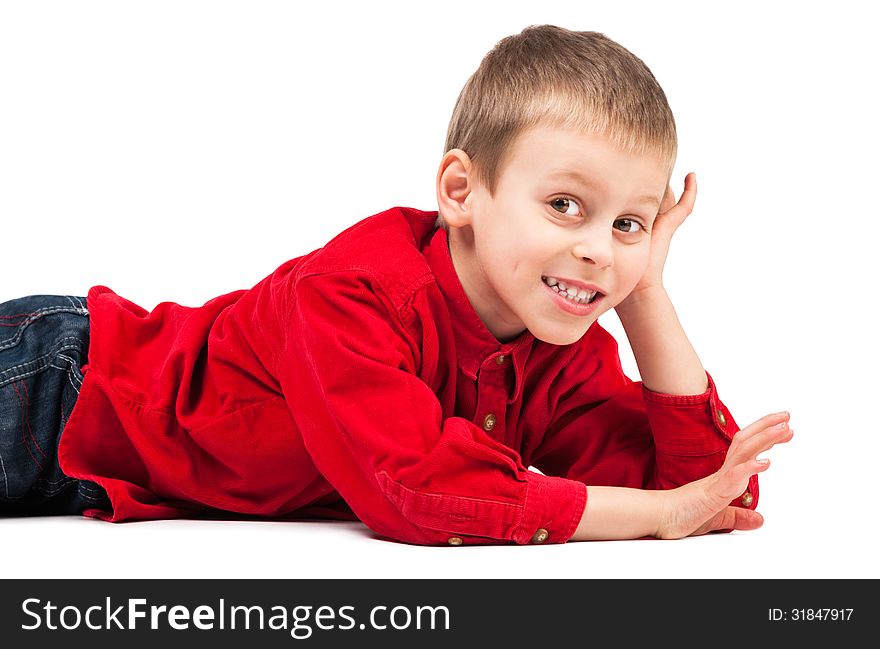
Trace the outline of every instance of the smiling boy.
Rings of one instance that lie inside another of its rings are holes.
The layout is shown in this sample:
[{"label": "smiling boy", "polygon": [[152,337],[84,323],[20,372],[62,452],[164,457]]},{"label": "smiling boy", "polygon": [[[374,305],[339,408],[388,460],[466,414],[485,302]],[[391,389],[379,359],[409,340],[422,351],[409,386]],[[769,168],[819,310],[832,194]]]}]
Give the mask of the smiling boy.
[{"label": "smiling boy", "polygon": [[[791,438],[787,413],[770,414],[740,431],[683,332],[661,279],[671,237],[693,209],[697,183],[690,173],[677,203],[669,184],[676,151],[675,124],[660,86],[641,61],[605,36],[544,25],[499,41],[464,87],[453,115],[437,177],[438,211],[396,207],[361,220],[318,250],[287,262],[254,287],[218,297],[197,308],[164,302],[149,312],[100,285],[83,297],[32,296],[0,304],[0,457],[3,469],[0,513],[78,513],[111,521],[228,515],[357,518],[385,538],[420,544],[558,543],[585,539],[673,538],[725,529],[753,529],[761,525],[756,474],[768,467],[757,455]],[[596,323],[600,314],[616,308],[635,355],[642,380],[634,383],[622,373],[615,340]]]}]

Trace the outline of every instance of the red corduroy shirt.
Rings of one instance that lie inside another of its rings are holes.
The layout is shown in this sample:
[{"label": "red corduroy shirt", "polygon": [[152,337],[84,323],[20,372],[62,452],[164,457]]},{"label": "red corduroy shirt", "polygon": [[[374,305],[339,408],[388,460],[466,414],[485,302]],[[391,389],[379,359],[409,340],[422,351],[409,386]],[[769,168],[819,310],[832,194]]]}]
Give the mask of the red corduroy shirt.
[{"label": "red corduroy shirt", "polygon": [[[318,250],[285,263],[254,287],[220,296],[197,308],[164,302],[149,312],[100,285],[88,291],[92,343],[81,392],[60,440],[59,456],[64,473],[101,484],[109,495],[113,510],[86,509],[85,515],[111,521],[245,514],[276,518],[323,517],[359,519],[383,537],[418,544],[560,543],[571,538],[584,510],[590,484],[666,489],[703,477],[720,468],[737,425],[717,394],[711,375],[704,395],[676,396],[653,392],[623,375],[615,340],[596,322],[578,342],[564,347],[541,342],[528,332],[505,344],[492,337],[469,302],[454,270],[444,230],[433,227],[438,212],[396,207],[359,221]],[[757,476],[752,477],[746,501],[732,503],[755,508],[758,494]]]}]

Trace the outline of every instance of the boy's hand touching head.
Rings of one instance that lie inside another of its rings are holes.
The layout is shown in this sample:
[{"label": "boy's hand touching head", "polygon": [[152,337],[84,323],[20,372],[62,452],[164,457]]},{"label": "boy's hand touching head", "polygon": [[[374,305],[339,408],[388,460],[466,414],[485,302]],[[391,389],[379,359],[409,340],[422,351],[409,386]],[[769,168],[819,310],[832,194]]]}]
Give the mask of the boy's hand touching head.
[{"label": "boy's hand touching head", "polygon": [[696,174],[692,172],[685,177],[683,193],[677,202],[672,187],[668,186],[662,200],[658,214],[654,221],[651,237],[650,255],[647,266],[643,275],[628,298],[620,303],[621,307],[626,308],[627,303],[633,295],[644,291],[663,287],[662,274],[672,237],[678,228],[690,214],[695,204],[697,189]]}]

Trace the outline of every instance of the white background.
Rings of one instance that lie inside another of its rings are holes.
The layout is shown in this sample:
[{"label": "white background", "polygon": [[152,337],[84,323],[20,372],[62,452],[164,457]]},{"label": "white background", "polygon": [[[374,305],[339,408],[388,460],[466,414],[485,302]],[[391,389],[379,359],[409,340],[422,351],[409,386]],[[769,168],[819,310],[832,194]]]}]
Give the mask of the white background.
[{"label": "white background", "polygon": [[[672,185],[679,195],[686,172],[696,171],[699,189],[695,211],[675,237],[665,281],[685,328],[741,427],[776,410],[790,409],[795,440],[768,453],[773,467],[761,477],[762,530],[681,540],[572,543],[559,546],[426,548],[376,540],[360,523],[311,523],[159,521],[113,525],[76,516],[0,521],[4,577],[88,576],[133,577],[880,577],[876,548],[876,485],[878,450],[876,283],[878,215],[877,37],[863,3],[739,3],[722,7],[698,2],[357,2],[174,2],[34,2],[0,3],[0,301],[38,293],[85,295],[90,285],[103,284],[148,309],[165,300],[194,306],[227,291],[250,287],[286,260],[317,248],[346,226],[396,204],[436,210],[434,182],[450,115],[462,85],[495,42],[533,23],[604,32],[643,59],[662,84],[677,119],[681,147]],[[627,374],[639,376],[617,319],[610,313],[601,322],[618,337]],[[12,561],[17,546],[47,561]]]}]

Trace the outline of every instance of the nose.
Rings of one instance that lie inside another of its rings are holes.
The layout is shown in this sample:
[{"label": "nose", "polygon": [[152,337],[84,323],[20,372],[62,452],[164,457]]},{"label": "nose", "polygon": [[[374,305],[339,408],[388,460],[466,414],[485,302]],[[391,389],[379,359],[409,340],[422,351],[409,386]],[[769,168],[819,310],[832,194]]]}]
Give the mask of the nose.
[{"label": "nose", "polygon": [[600,271],[613,265],[613,235],[609,232],[599,232],[597,228],[583,234],[574,246],[572,252],[579,259],[596,266]]}]

